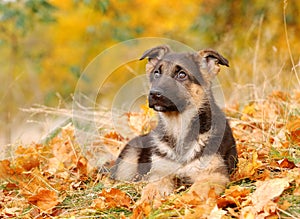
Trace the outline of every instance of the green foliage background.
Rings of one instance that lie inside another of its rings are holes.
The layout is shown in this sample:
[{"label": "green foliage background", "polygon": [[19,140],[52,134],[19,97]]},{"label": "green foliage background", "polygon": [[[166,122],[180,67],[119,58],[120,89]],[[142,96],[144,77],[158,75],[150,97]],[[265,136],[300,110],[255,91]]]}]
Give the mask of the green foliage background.
[{"label": "green foliage background", "polygon": [[[292,90],[299,87],[297,74],[299,70],[300,50],[299,36],[300,26],[300,1],[281,1],[255,0],[251,1],[217,0],[202,1],[197,0],[177,1],[107,0],[14,0],[0,0],[0,79],[2,83],[0,90],[0,131],[8,144],[11,140],[11,131],[23,121],[23,117],[18,109],[31,106],[34,102],[56,107],[60,99],[71,101],[70,96],[73,92],[82,71],[91,60],[102,51],[119,42],[139,37],[164,37],[179,41],[186,44],[195,49],[210,47],[218,50],[229,59],[231,68],[223,71],[219,77],[226,97],[228,101],[242,101],[242,97],[260,98],[266,93],[273,89]],[[89,84],[91,79],[87,79],[85,83]]]}]

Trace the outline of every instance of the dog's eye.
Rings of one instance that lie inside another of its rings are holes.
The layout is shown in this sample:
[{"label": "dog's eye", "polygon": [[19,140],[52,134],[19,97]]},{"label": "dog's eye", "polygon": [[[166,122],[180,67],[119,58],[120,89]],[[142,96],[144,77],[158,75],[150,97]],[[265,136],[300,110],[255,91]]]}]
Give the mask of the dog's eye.
[{"label": "dog's eye", "polygon": [[155,79],[159,78],[161,75],[160,71],[158,69],[154,71],[153,74]]},{"label": "dog's eye", "polygon": [[183,80],[187,79],[187,74],[183,71],[181,70],[177,75],[177,79],[179,80]]}]

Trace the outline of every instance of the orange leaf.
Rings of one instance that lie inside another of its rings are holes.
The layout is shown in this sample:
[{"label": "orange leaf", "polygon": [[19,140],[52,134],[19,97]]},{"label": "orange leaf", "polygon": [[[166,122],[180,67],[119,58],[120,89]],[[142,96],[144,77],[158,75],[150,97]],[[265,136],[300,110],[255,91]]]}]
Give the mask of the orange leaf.
[{"label": "orange leaf", "polygon": [[124,141],[124,137],[120,135],[120,134],[115,131],[112,131],[104,135],[104,144],[105,144],[113,146],[119,146],[120,144],[120,142]]},{"label": "orange leaf", "polygon": [[217,203],[219,208],[223,208],[228,206],[237,205],[235,206],[240,206],[245,197],[249,195],[250,193],[250,189],[242,187],[237,185],[238,186],[232,186],[228,189],[225,190],[225,194],[217,200]]},{"label": "orange leaf", "polygon": [[16,166],[25,170],[25,171],[29,171],[34,168],[39,166],[40,162],[38,153],[33,146],[26,148],[19,146],[16,151],[16,154],[22,155],[16,159]]},{"label": "orange leaf", "polygon": [[286,158],[283,159],[276,162],[278,163],[280,168],[285,168],[292,169],[297,166],[294,164],[295,163],[290,161]]},{"label": "orange leaf", "polygon": [[108,208],[121,207],[125,207],[129,208],[130,207],[131,199],[126,193],[118,189],[112,188],[108,191],[104,189],[102,191],[100,194],[100,196],[104,198],[106,207]]},{"label": "orange leaf", "polygon": [[16,172],[12,169],[11,169],[10,165],[10,161],[8,160],[2,160],[4,161],[0,161],[0,178],[5,179],[14,174]]},{"label": "orange leaf", "polygon": [[142,219],[146,217],[150,214],[151,210],[151,206],[150,206],[149,202],[144,202],[134,208],[132,216],[129,218],[134,219]]},{"label": "orange leaf", "polygon": [[87,159],[85,157],[81,156],[78,161],[77,163],[77,167],[81,175],[87,175],[88,169],[87,170],[88,163]]},{"label": "orange leaf", "polygon": [[58,203],[58,198],[56,192],[46,189],[40,189],[40,190],[37,194],[32,196],[28,198],[29,203],[33,204],[40,208],[40,210],[47,212],[56,206],[59,202]]},{"label": "orange leaf", "polygon": [[295,120],[291,121],[287,124],[288,135],[292,141],[292,142],[296,143],[300,145],[300,117],[296,118]]}]

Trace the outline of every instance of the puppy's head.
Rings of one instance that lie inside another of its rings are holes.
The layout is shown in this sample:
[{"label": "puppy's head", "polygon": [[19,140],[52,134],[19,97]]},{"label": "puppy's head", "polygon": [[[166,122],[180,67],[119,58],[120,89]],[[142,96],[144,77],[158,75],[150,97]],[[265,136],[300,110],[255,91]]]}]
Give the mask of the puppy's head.
[{"label": "puppy's head", "polygon": [[202,50],[196,53],[178,53],[174,52],[167,46],[163,45],[147,50],[140,59],[140,60],[148,58],[148,62],[146,66],[146,71],[149,76],[151,87],[149,94],[149,107],[150,107],[157,111],[166,112],[177,111],[182,112],[189,106],[194,106],[198,108],[204,103],[211,88],[211,80],[217,75],[220,70],[220,65],[229,66],[227,60],[217,52],[211,49]]}]

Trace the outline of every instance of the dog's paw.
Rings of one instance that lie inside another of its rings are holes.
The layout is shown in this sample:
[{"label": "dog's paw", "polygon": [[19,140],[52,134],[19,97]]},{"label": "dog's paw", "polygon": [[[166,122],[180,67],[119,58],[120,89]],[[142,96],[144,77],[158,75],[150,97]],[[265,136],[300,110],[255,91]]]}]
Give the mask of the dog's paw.
[{"label": "dog's paw", "polygon": [[141,198],[137,203],[138,205],[145,202],[153,203],[155,206],[160,205],[161,201],[161,199],[171,194],[172,193],[174,188],[173,185],[165,180],[159,180],[161,181],[150,183],[145,186],[142,192]]},{"label": "dog's paw", "polygon": [[197,182],[192,185],[189,190],[188,193],[195,194],[204,199],[221,194],[225,189],[225,187],[224,185],[213,182],[205,181],[207,182]]}]

